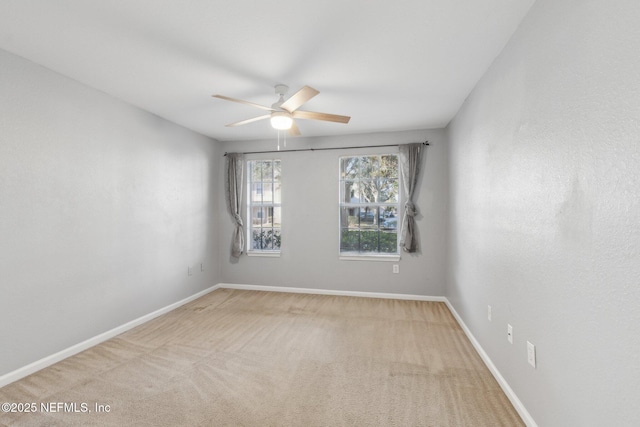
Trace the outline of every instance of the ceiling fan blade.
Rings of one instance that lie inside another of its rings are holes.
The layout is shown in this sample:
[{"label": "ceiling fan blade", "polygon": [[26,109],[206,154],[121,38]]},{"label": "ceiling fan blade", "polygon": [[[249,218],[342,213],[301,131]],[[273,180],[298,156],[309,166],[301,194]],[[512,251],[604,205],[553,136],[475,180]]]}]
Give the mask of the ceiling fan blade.
[{"label": "ceiling fan blade", "polygon": [[292,136],[300,136],[301,134],[299,129],[294,121],[292,124],[291,128],[289,130],[289,135]]},{"label": "ceiling fan blade", "polygon": [[332,122],[343,123],[345,124],[349,122],[350,118],[349,116],[345,116],[314,112],[297,110],[292,113],[294,118],[306,119],[327,121]]},{"label": "ceiling fan blade", "polygon": [[260,116],[229,124],[225,125],[228,127],[233,127],[242,125],[246,124],[265,119],[270,118],[271,114],[267,114],[267,115]]},{"label": "ceiling fan blade", "polygon": [[319,91],[308,86],[305,86],[297,92],[284,102],[281,106],[281,108],[290,112],[294,112],[298,108],[308,101],[314,97],[319,94]]},{"label": "ceiling fan blade", "polygon": [[251,106],[265,110],[270,111],[275,111],[273,108],[254,103],[234,98],[229,97],[222,95],[217,94],[211,96],[214,97],[225,100],[239,103]]}]

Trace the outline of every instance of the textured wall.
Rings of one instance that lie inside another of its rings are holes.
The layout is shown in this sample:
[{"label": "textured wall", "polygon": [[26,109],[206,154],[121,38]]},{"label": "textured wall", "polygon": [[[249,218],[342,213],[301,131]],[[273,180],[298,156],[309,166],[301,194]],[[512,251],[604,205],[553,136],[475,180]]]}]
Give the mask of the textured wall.
[{"label": "textured wall", "polygon": [[[180,300],[217,283],[218,257],[214,224],[218,200],[215,165],[218,154],[212,141],[8,53],[0,52],[0,376],[141,316]],[[187,266],[205,262],[205,272],[187,276]]]},{"label": "textured wall", "polygon": [[[397,148],[387,148],[281,153],[283,181],[282,186],[283,209],[282,254],[280,258],[263,258],[242,256],[238,262],[231,262],[229,255],[232,224],[225,205],[221,206],[221,272],[223,281],[229,283],[369,292],[380,292],[440,296],[444,296],[446,241],[446,200],[447,196],[446,147],[444,131],[414,131],[318,138],[301,138],[289,139],[287,148],[326,147],[341,147],[422,142],[428,139],[433,144],[424,150],[423,171],[418,188],[417,206],[420,213],[417,223],[420,235],[421,254],[403,254],[400,263],[400,274],[393,274],[391,262],[371,261],[352,261],[338,260],[338,173],[339,157],[356,153],[361,154],[397,152]],[[223,144],[223,151],[259,151],[276,149],[276,134],[271,140],[247,142],[228,142]],[[224,158],[218,168],[224,169]],[[260,154],[249,158],[260,158]]]},{"label": "textured wall", "polygon": [[[574,0],[537,0],[509,44],[480,81],[450,126],[451,202],[450,251],[447,294],[451,302],[540,426],[628,426],[640,424],[640,284],[640,57],[640,3],[636,1]],[[534,370],[526,362],[526,339],[537,345],[538,367]],[[514,326],[514,345],[506,343],[506,322]],[[493,305],[493,322],[487,322],[487,304]]]}]

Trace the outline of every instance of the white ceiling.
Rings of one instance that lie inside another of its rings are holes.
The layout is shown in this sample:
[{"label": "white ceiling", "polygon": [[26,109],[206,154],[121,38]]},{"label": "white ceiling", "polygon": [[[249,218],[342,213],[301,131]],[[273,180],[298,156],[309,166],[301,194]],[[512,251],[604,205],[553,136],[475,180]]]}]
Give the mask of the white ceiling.
[{"label": "white ceiling", "polygon": [[316,1],[294,0],[6,0],[0,1],[0,47],[183,126],[222,141],[270,138],[275,132],[266,120],[231,128],[224,124],[262,115],[264,111],[210,97],[217,93],[269,106],[277,100],[272,87],[277,83],[288,84],[291,94],[306,84],[321,92],[302,109],[352,116],[350,124],[297,120],[303,136],[313,136],[446,127],[472,89],[511,36],[535,0],[320,0]]}]

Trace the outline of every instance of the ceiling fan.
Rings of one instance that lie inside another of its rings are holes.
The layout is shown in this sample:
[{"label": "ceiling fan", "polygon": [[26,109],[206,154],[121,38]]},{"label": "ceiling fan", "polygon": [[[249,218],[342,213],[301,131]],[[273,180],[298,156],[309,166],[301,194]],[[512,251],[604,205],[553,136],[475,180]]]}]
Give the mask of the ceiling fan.
[{"label": "ceiling fan", "polygon": [[302,105],[320,93],[309,86],[305,86],[286,100],[284,98],[288,90],[288,86],[281,84],[275,85],[275,93],[279,96],[279,100],[269,107],[246,101],[217,94],[211,96],[221,99],[252,106],[269,111],[271,113],[237,122],[225,125],[231,127],[242,125],[269,118],[273,128],[283,130],[289,130],[289,134],[293,136],[300,136],[300,131],[293,119],[305,119],[326,121],[340,123],[349,123],[350,116],[345,116],[315,112],[298,110]]}]

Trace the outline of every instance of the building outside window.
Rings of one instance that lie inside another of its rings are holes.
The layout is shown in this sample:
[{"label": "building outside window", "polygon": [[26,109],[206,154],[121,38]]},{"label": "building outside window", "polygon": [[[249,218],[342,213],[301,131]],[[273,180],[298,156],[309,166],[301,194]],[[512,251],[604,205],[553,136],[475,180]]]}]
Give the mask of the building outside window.
[{"label": "building outside window", "polygon": [[253,160],[247,162],[248,180],[248,204],[247,208],[248,220],[248,244],[249,252],[279,252],[281,248],[281,160]]},{"label": "building outside window", "polygon": [[398,156],[394,154],[381,155],[353,156],[340,158],[340,189],[339,193],[340,225],[340,255],[346,255],[365,256],[370,255],[398,255],[399,191],[398,166]]}]

